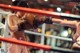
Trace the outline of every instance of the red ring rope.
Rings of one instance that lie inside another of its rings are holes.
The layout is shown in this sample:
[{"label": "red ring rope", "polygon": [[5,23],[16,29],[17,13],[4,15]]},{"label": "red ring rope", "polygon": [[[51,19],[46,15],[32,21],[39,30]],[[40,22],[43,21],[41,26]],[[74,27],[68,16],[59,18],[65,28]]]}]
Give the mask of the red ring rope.
[{"label": "red ring rope", "polygon": [[65,52],[70,53],[75,53],[76,51],[65,49],[66,50],[60,49],[58,49],[54,47],[54,49],[49,46],[45,45],[41,45],[41,44],[34,43],[23,41],[18,40],[10,38],[4,38],[0,37],[0,41],[2,41],[12,43],[16,44],[23,45],[31,47],[38,49],[42,49],[48,51],[55,51],[62,52],[67,53]]},{"label": "red ring rope", "polygon": [[40,44],[34,43],[23,41],[10,38],[4,38],[0,37],[0,41],[2,41],[12,43],[16,44],[23,45],[36,48],[38,49],[49,50],[51,49],[51,47],[46,45],[42,45]]},{"label": "red ring rope", "polygon": [[32,13],[41,14],[49,16],[58,16],[59,13],[54,14],[56,13],[54,13],[49,11],[45,11],[36,9],[26,8],[21,7],[13,6],[2,4],[0,4],[0,8],[8,9],[18,11],[22,11]]}]

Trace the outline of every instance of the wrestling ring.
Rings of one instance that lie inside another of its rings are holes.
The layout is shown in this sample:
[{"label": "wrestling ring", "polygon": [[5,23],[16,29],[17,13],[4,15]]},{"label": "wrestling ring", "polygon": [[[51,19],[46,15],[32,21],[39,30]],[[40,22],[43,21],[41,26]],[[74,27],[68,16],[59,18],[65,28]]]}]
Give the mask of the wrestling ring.
[{"label": "wrestling ring", "polygon": [[[10,33],[6,30],[8,30],[7,21],[6,19],[5,24],[5,25],[1,27],[0,25],[0,29],[4,28],[4,32],[5,32],[3,35],[3,37],[0,37],[0,41],[2,42],[1,52],[2,51],[1,53],[6,53],[5,45],[6,43],[5,42],[13,43],[16,44],[23,45],[35,48],[42,51],[40,52],[43,53],[44,49],[45,51],[50,51],[54,52],[54,51],[66,53],[78,53],[78,51],[74,50],[64,49],[55,47],[51,48],[53,47],[46,45],[45,46],[43,42],[44,42],[44,35],[45,37],[44,31],[41,33],[37,33],[25,30],[24,32],[26,33],[38,35],[42,37],[41,42],[41,44],[34,43],[30,42],[21,41],[9,38],[8,37],[8,33]],[[0,8],[2,9],[6,9],[18,11],[29,12],[29,13],[40,14],[50,16],[66,16],[75,17],[79,18],[80,16],[74,15],[73,14],[69,15],[70,14],[65,15],[65,13],[62,13],[52,12],[40,10],[28,8],[25,8],[14,6],[2,4],[0,4]],[[61,40],[72,41],[72,39],[67,38],[63,38],[55,36],[50,36],[51,38],[60,39]],[[10,12],[0,12],[0,14],[10,14]],[[43,25],[42,28],[43,26],[42,30],[44,30],[45,24],[43,24]],[[0,19],[1,21],[1,17]],[[43,36],[41,36],[42,34]],[[2,25],[3,25],[3,24],[2,23]],[[74,27],[74,26],[73,25],[73,27]],[[48,52],[46,52],[46,53],[47,53]]]}]

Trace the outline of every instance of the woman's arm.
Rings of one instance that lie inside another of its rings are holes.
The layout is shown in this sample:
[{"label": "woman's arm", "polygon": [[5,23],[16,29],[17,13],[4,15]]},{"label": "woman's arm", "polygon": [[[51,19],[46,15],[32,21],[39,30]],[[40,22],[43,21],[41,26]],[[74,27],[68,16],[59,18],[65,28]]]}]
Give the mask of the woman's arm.
[{"label": "woman's arm", "polygon": [[10,15],[8,18],[8,23],[9,29],[13,32],[17,31],[18,30],[18,26],[15,20],[13,20],[17,17],[14,15]]},{"label": "woman's arm", "polygon": [[56,23],[58,23],[65,26],[75,27],[76,29],[76,24],[79,22],[75,21],[72,21],[64,19],[65,20],[60,19],[52,18],[52,21]]},{"label": "woman's arm", "polygon": [[77,40],[76,41],[80,40],[79,38],[78,40],[78,36],[80,39],[80,23],[79,21],[76,25],[76,31],[74,35],[73,36],[73,40]]}]

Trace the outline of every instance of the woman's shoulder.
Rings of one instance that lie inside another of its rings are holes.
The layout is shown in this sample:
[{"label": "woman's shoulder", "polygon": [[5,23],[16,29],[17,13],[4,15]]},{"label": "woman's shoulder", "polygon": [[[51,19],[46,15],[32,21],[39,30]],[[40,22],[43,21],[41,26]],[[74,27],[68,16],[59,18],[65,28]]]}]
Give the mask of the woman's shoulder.
[{"label": "woman's shoulder", "polygon": [[12,19],[17,16],[14,14],[9,14],[8,17],[10,19]]}]

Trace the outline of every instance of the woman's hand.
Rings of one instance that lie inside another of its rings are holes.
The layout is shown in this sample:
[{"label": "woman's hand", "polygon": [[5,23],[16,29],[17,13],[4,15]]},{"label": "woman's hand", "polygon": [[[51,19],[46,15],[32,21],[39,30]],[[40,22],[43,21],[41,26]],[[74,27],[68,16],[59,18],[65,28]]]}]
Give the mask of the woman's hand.
[{"label": "woman's hand", "polygon": [[19,19],[17,23],[17,25],[18,25],[25,22],[27,20],[21,19]]}]

